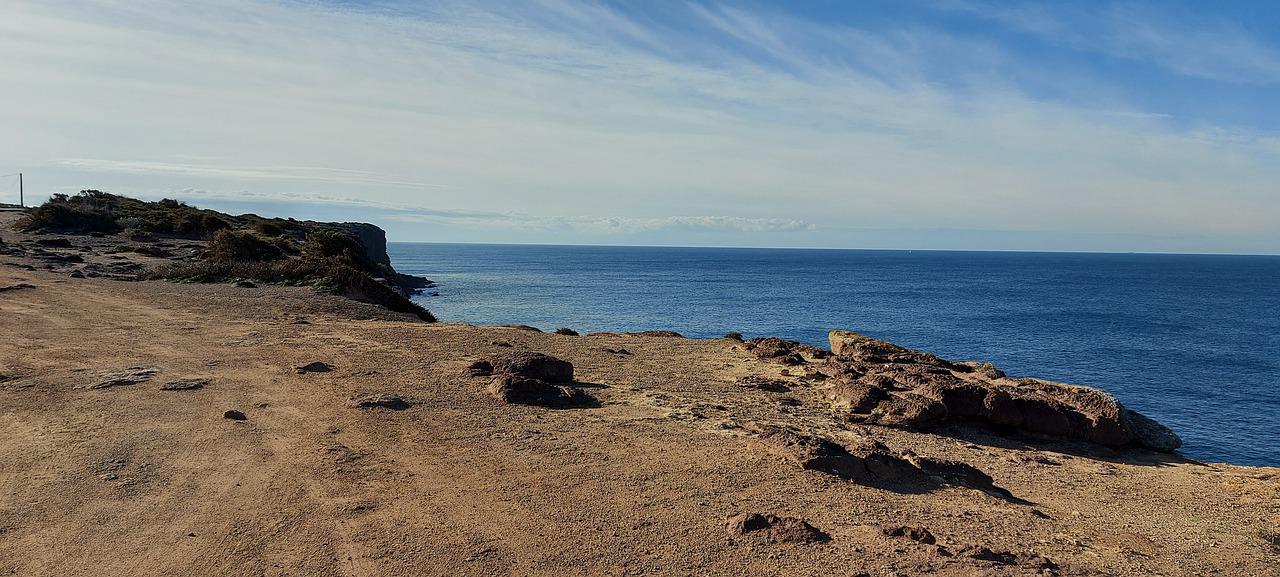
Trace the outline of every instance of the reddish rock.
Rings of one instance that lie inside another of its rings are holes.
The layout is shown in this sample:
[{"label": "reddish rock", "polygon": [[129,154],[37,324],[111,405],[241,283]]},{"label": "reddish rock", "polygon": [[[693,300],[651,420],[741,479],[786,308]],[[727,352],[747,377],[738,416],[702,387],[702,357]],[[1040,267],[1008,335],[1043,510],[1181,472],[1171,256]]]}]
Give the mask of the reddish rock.
[{"label": "reddish rock", "polygon": [[744,513],[728,518],[725,528],[730,535],[744,537],[760,537],[771,543],[809,543],[825,541],[831,537],[800,518],[780,517],[770,514]]},{"label": "reddish rock", "polygon": [[836,381],[826,394],[833,407],[846,411],[851,421],[880,425],[925,428],[956,421],[974,422],[1062,439],[1088,442],[1115,447],[1134,444],[1161,451],[1175,450],[1181,442],[1173,432],[1149,419],[1122,406],[1117,400],[1100,390],[1033,379],[1011,379],[989,364],[957,363],[848,331],[831,331],[829,338],[835,357],[828,360]]}]

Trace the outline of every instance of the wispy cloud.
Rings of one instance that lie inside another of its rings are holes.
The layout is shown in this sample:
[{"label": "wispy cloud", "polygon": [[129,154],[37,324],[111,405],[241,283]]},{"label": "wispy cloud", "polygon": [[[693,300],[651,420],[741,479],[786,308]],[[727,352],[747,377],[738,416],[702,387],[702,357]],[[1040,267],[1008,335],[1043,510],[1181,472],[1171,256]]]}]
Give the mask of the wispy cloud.
[{"label": "wispy cloud", "polygon": [[440,222],[461,223],[497,228],[531,231],[559,231],[583,233],[628,234],[665,231],[772,233],[814,231],[816,226],[803,220],[722,216],[674,216],[662,218],[643,218],[592,216],[570,217],[550,217],[513,213],[494,213],[455,211],[425,211],[418,209],[408,209],[403,212],[391,213],[382,217],[389,221],[429,223]]},{"label": "wispy cloud", "polygon": [[[699,229],[752,233],[784,231],[813,236],[860,227],[1049,231],[1101,234],[1274,235],[1280,218],[1280,157],[1274,133],[1143,108],[1106,89],[1118,80],[1063,70],[1059,83],[1102,88],[1075,91],[1071,98],[1038,96],[1018,82],[1043,66],[987,38],[912,23],[871,28],[808,20],[779,11],[705,2],[663,5],[679,13],[655,20],[607,3],[567,0],[379,4],[378,9],[320,2],[125,0],[67,3],[18,0],[0,20],[0,56],[13,89],[0,92],[0,126],[23,137],[0,139],[0,156],[27,168],[33,188],[47,181],[157,195],[190,188],[243,198],[332,203],[358,199],[362,206],[430,207],[451,223],[507,231],[493,240],[518,240],[520,226],[600,231]],[[1106,53],[1199,77],[1257,83],[1276,78],[1274,48],[1222,21],[1191,30],[1131,8],[1060,18],[1058,13],[967,2],[963,8],[1066,46],[1098,44]]]},{"label": "wispy cloud", "polygon": [[[249,167],[214,164],[195,164],[157,161],[66,158],[53,161],[54,165],[90,172],[115,172],[151,176],[191,176],[246,180],[285,180],[370,185],[403,188],[443,188],[448,185],[413,182],[391,178],[386,175],[365,171],[339,168],[300,166],[271,166]],[[212,162],[218,159],[206,159]]]},{"label": "wispy cloud", "polygon": [[1259,38],[1238,22],[1202,14],[1180,14],[1176,7],[1166,4],[1112,3],[1101,8],[1081,3],[988,2],[977,0],[944,0],[940,6],[986,18],[1055,43],[1079,50],[1106,54],[1114,57],[1149,63],[1182,75],[1220,81],[1253,84],[1280,84],[1280,49]]}]

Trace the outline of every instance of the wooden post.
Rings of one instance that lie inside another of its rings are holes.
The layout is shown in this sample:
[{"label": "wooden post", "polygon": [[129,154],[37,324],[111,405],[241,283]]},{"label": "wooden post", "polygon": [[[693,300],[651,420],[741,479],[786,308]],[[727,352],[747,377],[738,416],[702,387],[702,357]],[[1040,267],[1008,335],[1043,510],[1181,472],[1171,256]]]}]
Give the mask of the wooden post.
[{"label": "wooden post", "polygon": [[25,207],[24,200],[23,176],[20,171],[19,175],[20,191],[20,207]]}]

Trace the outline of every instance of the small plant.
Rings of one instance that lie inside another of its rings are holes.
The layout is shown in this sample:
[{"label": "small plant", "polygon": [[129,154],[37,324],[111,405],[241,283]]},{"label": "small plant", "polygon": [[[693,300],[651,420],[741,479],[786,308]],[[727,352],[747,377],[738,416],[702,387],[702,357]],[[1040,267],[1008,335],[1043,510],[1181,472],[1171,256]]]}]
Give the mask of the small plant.
[{"label": "small plant", "polygon": [[568,336],[579,336],[578,332],[572,329],[566,327],[562,327],[555,330],[555,334],[563,335]]},{"label": "small plant", "polygon": [[741,342],[745,339],[740,332],[735,331],[732,331],[725,334],[723,338],[734,341]]}]

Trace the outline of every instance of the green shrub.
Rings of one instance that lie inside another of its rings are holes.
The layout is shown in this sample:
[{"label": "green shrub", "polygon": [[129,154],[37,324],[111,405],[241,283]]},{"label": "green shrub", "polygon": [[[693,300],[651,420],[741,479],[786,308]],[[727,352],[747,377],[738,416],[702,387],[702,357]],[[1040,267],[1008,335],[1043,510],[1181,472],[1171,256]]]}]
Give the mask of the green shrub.
[{"label": "green shrub", "polygon": [[95,191],[84,191],[74,198],[63,194],[56,194],[47,202],[32,209],[15,224],[18,228],[26,231],[49,230],[113,233],[120,230],[110,206],[93,193],[102,194]]},{"label": "green shrub", "polygon": [[284,233],[281,227],[269,221],[260,221],[254,225],[254,230],[263,236],[272,237],[277,237]]},{"label": "green shrub", "polygon": [[741,342],[745,339],[740,332],[735,331],[731,331],[726,334],[723,338],[730,340]]},{"label": "green shrub", "polygon": [[562,327],[555,330],[555,334],[563,335],[568,336],[579,336],[578,332],[572,329],[566,327]]},{"label": "green shrub", "polygon": [[433,314],[393,288],[376,280],[367,273],[332,259],[317,259],[304,257],[279,260],[177,262],[164,264],[150,270],[146,278],[184,282],[229,282],[237,280],[250,280],[265,283],[293,286],[309,286],[322,290],[381,305],[393,311],[411,314],[427,322],[437,322]]},{"label": "green shrub", "polygon": [[209,260],[216,262],[252,262],[278,260],[284,257],[280,249],[273,243],[258,236],[254,232],[244,231],[220,230],[214,234],[209,243]]}]

